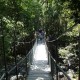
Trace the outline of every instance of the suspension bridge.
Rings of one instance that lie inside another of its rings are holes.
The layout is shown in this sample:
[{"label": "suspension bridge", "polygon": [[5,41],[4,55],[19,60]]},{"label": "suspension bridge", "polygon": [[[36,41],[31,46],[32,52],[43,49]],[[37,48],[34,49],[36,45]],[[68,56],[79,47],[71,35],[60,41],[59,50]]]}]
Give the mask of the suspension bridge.
[{"label": "suspension bridge", "polygon": [[5,72],[1,75],[0,80],[71,80],[64,70],[60,67],[51,55],[49,51],[48,50],[46,43],[46,41],[44,40],[38,40],[36,39],[32,48],[29,52],[28,54],[17,63],[15,63],[17,64],[8,71],[6,69]]}]

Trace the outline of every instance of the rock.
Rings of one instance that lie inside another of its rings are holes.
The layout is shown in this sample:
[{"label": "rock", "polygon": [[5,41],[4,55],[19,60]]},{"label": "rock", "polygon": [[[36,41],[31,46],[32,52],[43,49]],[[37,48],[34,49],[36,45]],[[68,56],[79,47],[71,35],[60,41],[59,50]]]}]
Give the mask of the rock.
[{"label": "rock", "polygon": [[70,69],[68,71],[68,75],[71,79],[72,80],[74,73],[74,71]]},{"label": "rock", "polygon": [[59,78],[63,78],[64,76],[65,75],[61,72],[59,72]]},{"label": "rock", "polygon": [[[19,74],[18,75],[18,80],[24,80],[24,79],[23,75]],[[15,75],[11,77],[10,80],[17,80],[17,76]]]}]

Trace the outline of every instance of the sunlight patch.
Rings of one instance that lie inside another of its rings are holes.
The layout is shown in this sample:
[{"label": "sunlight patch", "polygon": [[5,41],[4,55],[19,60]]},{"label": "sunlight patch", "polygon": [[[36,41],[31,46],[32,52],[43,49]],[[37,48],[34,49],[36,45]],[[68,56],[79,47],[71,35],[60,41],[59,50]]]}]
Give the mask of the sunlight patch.
[{"label": "sunlight patch", "polygon": [[31,68],[33,70],[40,71],[49,72],[50,70],[50,69],[49,65],[44,65],[46,66],[42,65],[32,65]]},{"label": "sunlight patch", "polygon": [[48,60],[48,58],[45,45],[41,44],[42,45],[38,45],[36,48],[34,56],[34,60]]},{"label": "sunlight patch", "polygon": [[40,77],[39,77],[35,80],[44,80],[44,78]]}]

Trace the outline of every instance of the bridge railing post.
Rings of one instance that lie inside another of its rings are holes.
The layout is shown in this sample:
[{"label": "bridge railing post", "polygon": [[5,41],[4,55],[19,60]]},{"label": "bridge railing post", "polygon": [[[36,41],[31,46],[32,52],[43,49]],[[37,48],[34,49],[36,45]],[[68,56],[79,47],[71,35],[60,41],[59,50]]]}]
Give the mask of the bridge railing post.
[{"label": "bridge railing post", "polygon": [[54,72],[53,68],[54,69],[53,67],[53,63],[51,58],[51,74],[53,79]]},{"label": "bridge railing post", "polygon": [[28,75],[28,73],[27,66],[28,68],[27,63],[27,55],[26,57],[26,75]]},{"label": "bridge railing post", "polygon": [[55,62],[54,62],[52,58],[52,62],[53,70],[53,78],[56,80],[57,80],[57,75],[56,74],[57,70]]},{"label": "bridge railing post", "polygon": [[58,70],[57,65],[53,60],[51,57],[51,73],[52,77],[54,80],[58,80]]},{"label": "bridge railing post", "polygon": [[5,70],[6,80],[8,80],[8,76],[7,67],[6,57],[5,50],[5,44],[4,37],[5,39],[4,34],[4,30],[2,22],[2,19],[0,19],[0,21],[1,33],[2,37],[1,35],[2,39],[2,50],[4,61]]},{"label": "bridge railing post", "polygon": [[51,58],[49,54],[48,55],[48,63],[50,66],[51,68]]},{"label": "bridge railing post", "polygon": [[17,60],[16,47],[16,21],[15,23],[14,30],[13,35],[14,33],[14,38],[13,42],[14,40],[13,45],[13,50],[15,61],[16,70],[16,74],[17,80],[18,80],[18,71]]},{"label": "bridge railing post", "polygon": [[56,64],[56,80],[58,80],[58,68]]}]

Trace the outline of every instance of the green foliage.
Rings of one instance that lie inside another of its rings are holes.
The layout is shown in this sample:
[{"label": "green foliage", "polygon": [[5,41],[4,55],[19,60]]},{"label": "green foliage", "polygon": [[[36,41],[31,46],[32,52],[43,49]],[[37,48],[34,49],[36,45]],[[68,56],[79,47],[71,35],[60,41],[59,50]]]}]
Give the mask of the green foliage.
[{"label": "green foliage", "polygon": [[[78,30],[80,26],[80,25],[77,25],[73,28],[72,26],[80,23],[80,7],[79,9],[80,4],[80,0],[0,0],[0,18],[2,21],[2,22],[0,21],[0,55],[2,55],[2,28],[4,33],[5,47],[6,55],[10,57],[12,56],[12,48],[14,40],[14,31],[16,35],[16,42],[26,39],[25,37],[27,37],[27,39],[31,40],[33,37],[35,29],[36,30],[37,30],[42,27],[43,28],[44,28],[46,32],[46,36],[47,36],[51,35],[52,39],[56,39],[56,38],[64,33],[67,29],[72,28],[65,34],[67,35],[63,36],[59,39],[59,44],[62,45],[58,47],[65,46],[66,46],[70,44],[71,43],[77,44],[78,41],[76,41],[79,35]],[[67,53],[65,50],[63,53],[63,56],[65,51]],[[1,59],[2,56],[0,58]]]},{"label": "green foliage", "polygon": [[[2,41],[2,36],[1,38],[2,34],[2,28],[3,30],[4,40],[4,44],[6,56],[7,58],[11,58],[13,54],[12,52],[13,52],[12,48],[13,50],[14,35],[14,31],[16,35],[16,42],[21,41],[27,39],[25,40],[29,41],[33,39],[34,37],[34,31],[38,29],[39,26],[40,28],[41,24],[40,17],[42,17],[42,13],[41,6],[37,1],[31,0],[0,0],[0,20],[3,20],[1,21],[0,22],[0,56],[1,54],[0,58],[0,60],[3,54],[2,51],[3,53],[2,46],[3,46]],[[17,42],[16,45],[18,44]],[[29,40],[27,40],[28,38]],[[2,61],[1,59],[0,61]]]}]

